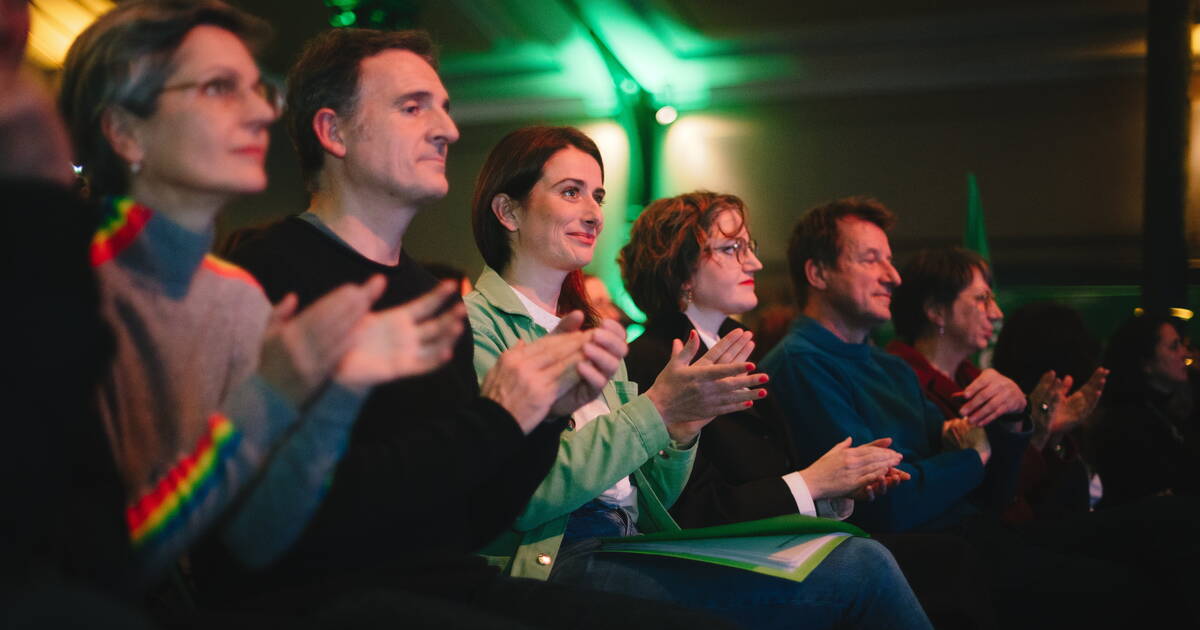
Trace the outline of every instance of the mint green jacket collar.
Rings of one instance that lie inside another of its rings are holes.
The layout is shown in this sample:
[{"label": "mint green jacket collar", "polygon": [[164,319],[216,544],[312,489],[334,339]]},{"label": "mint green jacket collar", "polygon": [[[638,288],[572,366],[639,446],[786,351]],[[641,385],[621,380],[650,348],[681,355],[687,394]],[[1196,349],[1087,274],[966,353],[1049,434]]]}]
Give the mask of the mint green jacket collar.
[{"label": "mint green jacket collar", "polygon": [[[550,332],[535,322],[510,285],[494,270],[486,265],[475,285],[475,289],[492,307],[508,316],[511,323],[525,329],[536,339]],[[610,410],[614,410],[627,402],[617,393],[617,389],[611,381],[602,391],[602,395]],[[615,381],[623,381],[627,379],[626,368],[622,362],[619,373],[613,376]]]},{"label": "mint green jacket collar", "polygon": [[492,268],[485,266],[474,287],[487,301],[491,307],[514,317],[527,319],[530,325],[540,331],[543,336],[547,331],[535,323],[523,304],[509,284]]}]

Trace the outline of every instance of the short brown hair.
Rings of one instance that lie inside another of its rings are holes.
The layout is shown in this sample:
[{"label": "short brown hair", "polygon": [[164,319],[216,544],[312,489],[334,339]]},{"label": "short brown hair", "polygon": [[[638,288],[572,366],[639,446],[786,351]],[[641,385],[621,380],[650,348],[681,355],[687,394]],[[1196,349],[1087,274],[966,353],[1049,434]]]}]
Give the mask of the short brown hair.
[{"label": "short brown hair", "polygon": [[847,216],[871,223],[886,231],[895,224],[895,214],[875,198],[855,196],[838,199],[807,211],[797,222],[789,241],[788,250],[789,269],[798,305],[802,308],[807,304],[809,286],[804,267],[808,260],[813,260],[827,267],[836,268],[842,251],[842,240],[839,222]]},{"label": "short brown hair", "polygon": [[312,128],[312,121],[317,111],[328,106],[341,117],[352,118],[357,110],[362,60],[389,50],[404,50],[414,53],[426,61],[436,70],[437,64],[434,45],[427,32],[415,30],[394,31],[336,28],[321,33],[308,41],[288,74],[286,127],[300,160],[301,171],[310,192],[317,191],[317,176],[323,166],[325,153]]},{"label": "short brown hair", "polygon": [[957,247],[934,249],[924,249],[917,252],[900,273],[905,282],[894,289],[892,297],[892,320],[897,333],[904,341],[911,343],[926,333],[931,324],[926,313],[926,306],[949,307],[973,280],[975,270],[978,270],[988,284],[992,283],[991,272],[988,263],[977,253]]},{"label": "short brown hair", "polygon": [[632,226],[629,243],[621,249],[619,260],[623,280],[635,304],[650,317],[680,310],[682,287],[695,272],[717,216],[725,210],[736,211],[743,224],[745,220],[745,204],[738,196],[702,191],[697,191],[657,200],[646,207]]},{"label": "short brown hair", "polygon": [[125,193],[128,186],[127,167],[111,146],[101,130],[101,118],[109,107],[119,107],[138,117],[147,118],[154,114],[163,85],[173,70],[171,58],[189,32],[199,25],[217,26],[234,34],[254,53],[269,35],[269,25],[219,0],[132,0],[119,4],[83,31],[70,47],[65,61],[59,98],[59,108],[66,122],[77,159],[93,196]]}]

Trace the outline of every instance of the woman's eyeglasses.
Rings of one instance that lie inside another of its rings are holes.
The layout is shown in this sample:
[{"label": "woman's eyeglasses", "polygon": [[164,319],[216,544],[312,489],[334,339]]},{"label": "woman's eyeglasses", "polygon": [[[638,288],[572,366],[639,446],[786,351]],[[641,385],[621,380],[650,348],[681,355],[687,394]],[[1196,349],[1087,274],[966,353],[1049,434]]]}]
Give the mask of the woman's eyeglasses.
[{"label": "woman's eyeglasses", "polygon": [[277,115],[282,113],[285,103],[285,94],[277,83],[265,77],[248,86],[244,86],[237,76],[231,75],[222,75],[207,80],[186,82],[162,87],[160,92],[194,89],[202,97],[217,100],[229,106],[238,104],[249,95],[257,96],[267,103]]},{"label": "woman's eyeglasses", "polygon": [[730,243],[725,245],[705,248],[707,251],[719,253],[734,258],[740,263],[744,263],[749,253],[751,253],[757,256],[758,248],[758,243],[752,239],[748,240],[737,238]]}]

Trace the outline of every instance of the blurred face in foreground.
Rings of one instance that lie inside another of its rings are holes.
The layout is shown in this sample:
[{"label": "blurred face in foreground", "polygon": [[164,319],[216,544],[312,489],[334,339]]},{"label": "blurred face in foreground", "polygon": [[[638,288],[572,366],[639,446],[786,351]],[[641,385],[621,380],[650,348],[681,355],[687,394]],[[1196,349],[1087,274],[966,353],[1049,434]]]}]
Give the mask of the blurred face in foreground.
[{"label": "blurred face in foreground", "polygon": [[264,162],[269,141],[268,126],[279,114],[270,89],[262,84],[259,71],[244,43],[231,32],[215,26],[203,25],[191,29],[173,56],[173,71],[161,89],[153,115],[143,119],[132,115],[123,115],[114,149],[133,166],[132,190],[153,192],[156,199],[181,199],[192,195],[231,196],[262,191],[267,183]]}]

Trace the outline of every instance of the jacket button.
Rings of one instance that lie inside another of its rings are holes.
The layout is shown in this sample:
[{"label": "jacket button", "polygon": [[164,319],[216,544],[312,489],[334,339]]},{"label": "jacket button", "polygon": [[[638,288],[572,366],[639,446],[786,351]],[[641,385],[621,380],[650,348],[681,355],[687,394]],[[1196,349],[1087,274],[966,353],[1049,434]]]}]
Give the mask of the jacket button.
[{"label": "jacket button", "polygon": [[552,564],[552,558],[550,555],[543,553],[539,553],[536,558],[536,562],[540,565],[545,566]]},{"label": "jacket button", "polygon": [[669,454],[664,450],[660,450],[658,453],[659,456],[664,459],[668,459],[669,458]]}]

